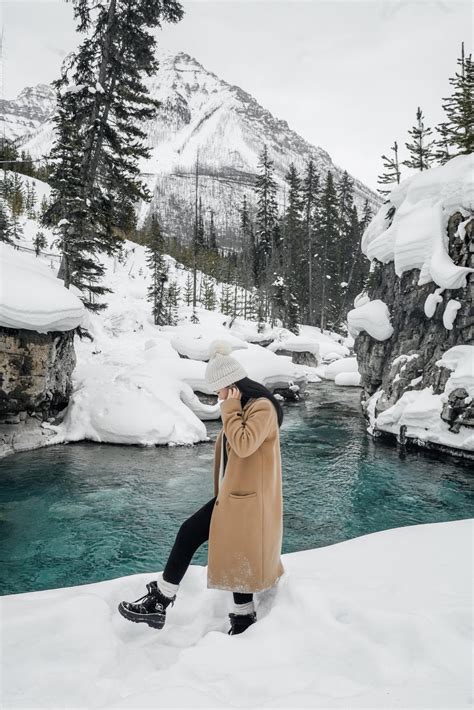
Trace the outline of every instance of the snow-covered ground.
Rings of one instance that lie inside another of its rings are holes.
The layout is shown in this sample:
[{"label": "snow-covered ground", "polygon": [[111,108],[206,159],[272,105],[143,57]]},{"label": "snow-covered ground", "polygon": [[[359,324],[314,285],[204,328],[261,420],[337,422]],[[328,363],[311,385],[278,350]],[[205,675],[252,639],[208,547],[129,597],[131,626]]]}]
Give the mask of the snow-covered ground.
[{"label": "snow-covered ground", "polygon": [[283,555],[285,574],[274,588],[255,596],[258,622],[238,636],[227,636],[233,597],[227,591],[206,589],[206,567],[191,565],[183,579],[175,605],[168,610],[166,626],[160,631],[124,620],[117,612],[117,603],[142,596],[145,583],[156,577],[157,571],[79,587],[8,596],[1,598],[2,638],[2,708],[134,708],[206,707],[289,708],[297,707],[390,710],[471,709],[473,698],[471,657],[473,520],[462,521],[412,526],[367,535],[327,547]]}]

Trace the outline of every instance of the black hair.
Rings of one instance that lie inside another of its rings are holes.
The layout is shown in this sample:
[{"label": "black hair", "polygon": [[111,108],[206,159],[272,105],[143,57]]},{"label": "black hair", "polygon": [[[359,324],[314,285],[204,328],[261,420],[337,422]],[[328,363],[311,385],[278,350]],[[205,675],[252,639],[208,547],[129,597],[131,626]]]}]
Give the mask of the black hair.
[{"label": "black hair", "polygon": [[270,400],[276,409],[278,421],[278,425],[281,426],[283,419],[283,409],[280,403],[272,393],[265,386],[258,382],[247,377],[245,377],[235,382],[235,385],[238,387],[242,394],[241,399],[242,407],[252,398],[264,397]]}]

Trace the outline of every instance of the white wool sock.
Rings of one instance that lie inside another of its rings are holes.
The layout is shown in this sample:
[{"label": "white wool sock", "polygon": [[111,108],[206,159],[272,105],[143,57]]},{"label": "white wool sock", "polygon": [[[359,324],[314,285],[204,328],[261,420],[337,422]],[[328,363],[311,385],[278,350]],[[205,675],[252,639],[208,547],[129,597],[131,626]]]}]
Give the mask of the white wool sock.
[{"label": "white wool sock", "polygon": [[234,613],[239,614],[245,615],[250,614],[255,611],[255,608],[254,601],[252,601],[247,603],[241,604],[236,604],[234,601]]},{"label": "white wool sock", "polygon": [[164,574],[160,573],[157,579],[157,583],[158,587],[164,596],[171,598],[177,593],[180,584],[175,584],[168,582],[163,579],[163,575]]}]

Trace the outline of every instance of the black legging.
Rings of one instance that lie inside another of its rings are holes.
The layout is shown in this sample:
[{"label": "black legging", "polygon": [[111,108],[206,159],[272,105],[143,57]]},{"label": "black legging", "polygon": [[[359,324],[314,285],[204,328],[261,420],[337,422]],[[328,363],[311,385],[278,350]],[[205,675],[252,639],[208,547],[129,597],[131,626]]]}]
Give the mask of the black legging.
[{"label": "black legging", "polygon": [[[214,497],[190,517],[183,522],[178,532],[167,562],[163,571],[163,579],[173,584],[179,584],[181,581],[188,567],[195,552],[209,537],[209,533],[211,517],[216,497]],[[243,604],[253,601],[253,594],[233,592],[234,602],[237,604]]]}]

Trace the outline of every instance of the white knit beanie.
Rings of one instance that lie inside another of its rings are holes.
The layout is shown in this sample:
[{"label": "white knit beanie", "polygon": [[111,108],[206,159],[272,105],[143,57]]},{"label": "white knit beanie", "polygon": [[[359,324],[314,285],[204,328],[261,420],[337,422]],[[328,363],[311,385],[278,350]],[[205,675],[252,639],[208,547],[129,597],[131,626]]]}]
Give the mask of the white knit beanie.
[{"label": "white knit beanie", "polygon": [[226,387],[247,376],[246,372],[239,362],[234,358],[229,355],[232,351],[232,347],[228,342],[221,340],[216,340],[211,343],[210,348],[210,358],[206,367],[205,376],[206,381],[211,388],[216,392],[220,389]]}]

